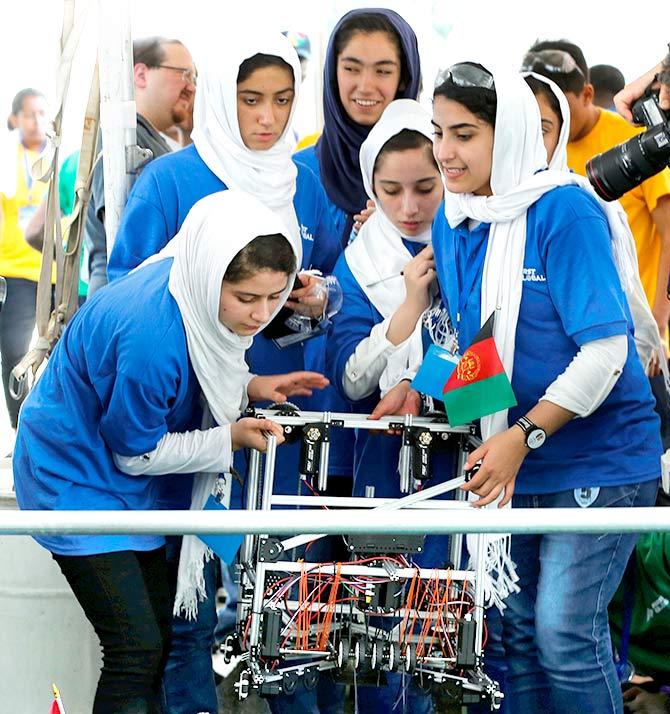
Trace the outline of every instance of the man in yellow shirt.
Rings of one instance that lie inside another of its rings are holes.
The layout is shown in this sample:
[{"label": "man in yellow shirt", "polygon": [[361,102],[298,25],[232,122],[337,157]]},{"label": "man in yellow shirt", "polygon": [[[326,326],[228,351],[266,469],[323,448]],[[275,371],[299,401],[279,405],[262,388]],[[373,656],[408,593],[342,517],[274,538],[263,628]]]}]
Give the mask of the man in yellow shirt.
[{"label": "man in yellow shirt", "polygon": [[9,373],[28,350],[35,322],[36,296],[41,263],[41,253],[28,245],[24,238],[25,229],[46,195],[48,184],[32,179],[31,167],[43,149],[46,141],[47,107],[45,97],[35,89],[24,89],[15,96],[7,126],[15,132],[0,160],[3,164],[3,174],[0,178],[0,273],[7,281],[7,295],[5,304],[0,316],[0,356],[5,397],[12,428],[16,429],[20,403],[9,395]]},{"label": "man in yellow shirt", "polygon": [[[632,126],[619,115],[602,109],[594,104],[594,89],[589,80],[589,70],[581,49],[570,42],[560,40],[538,42],[533,45],[524,59],[524,70],[529,68],[553,80],[565,93],[570,107],[571,117],[568,150],[568,165],[575,172],[586,176],[585,166],[589,159],[625,141],[645,129]],[[670,320],[670,302],[666,295],[670,266],[670,170],[665,169],[622,196],[620,202],[626,212],[636,244],[641,278],[646,295],[662,335],[667,333],[667,327]]]}]

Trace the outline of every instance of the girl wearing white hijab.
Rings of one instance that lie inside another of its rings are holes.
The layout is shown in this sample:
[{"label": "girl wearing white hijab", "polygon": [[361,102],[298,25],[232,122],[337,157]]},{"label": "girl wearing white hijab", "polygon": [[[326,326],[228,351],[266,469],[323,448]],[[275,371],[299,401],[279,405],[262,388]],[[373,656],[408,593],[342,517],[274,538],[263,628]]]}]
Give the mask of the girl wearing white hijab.
[{"label": "girl wearing white hijab", "polygon": [[[300,68],[298,57],[289,40],[279,33],[252,32],[219,38],[199,61],[200,70],[194,108],[193,145],[148,165],[149,173],[141,175],[130,194],[107,271],[112,281],[163,248],[179,229],[192,204],[208,194],[228,188],[243,189],[274,210],[287,226],[299,249],[300,281],[304,287],[294,291],[287,307],[311,316],[323,306],[310,295],[315,279],[309,269],[330,273],[340,252],[339,234],[330,216],[324,189],[310,169],[293,161],[287,136],[299,94]],[[255,373],[264,374],[304,369],[306,365],[321,372],[323,365],[323,341],[316,340],[279,349],[264,333],[256,341],[247,356]],[[280,454],[276,471],[278,492],[295,494],[298,486],[299,444],[293,444]],[[298,408],[321,411],[329,408],[327,391],[308,399],[297,399]],[[336,469],[339,450],[336,443],[331,450],[331,465]],[[244,473],[245,464],[236,462],[237,469]]]},{"label": "girl wearing white hijab", "polygon": [[[328,342],[327,363],[331,381],[358,412],[372,412],[373,419],[384,413],[418,413],[419,403],[408,399],[409,385],[423,358],[422,314],[432,305],[435,282],[433,252],[430,243],[432,222],[441,202],[443,191],[439,173],[431,152],[432,132],[429,113],[414,100],[400,99],[389,104],[361,147],[360,162],[365,190],[375,205],[375,211],[362,227],[355,241],[348,246],[336,265],[335,273],[342,286],[345,297],[343,307],[335,317]],[[367,486],[374,486],[376,497],[400,497],[398,470],[400,438],[361,430],[356,434],[354,482],[354,495],[364,495]],[[392,711],[398,695],[400,676],[389,672],[387,687],[359,689],[358,700],[361,711]],[[424,551],[417,559],[424,567],[440,565],[445,561],[446,538],[432,536],[427,539]],[[433,477],[435,482],[448,480],[454,474],[454,454],[443,454],[433,460]],[[432,699],[412,686],[407,689],[408,703],[413,712],[433,712]],[[378,404],[381,396],[397,383],[392,404]]]},{"label": "girl wearing white hijab", "polygon": [[[318,375],[303,373],[274,377],[253,377],[243,361],[253,336],[276,312],[288,295],[296,269],[297,253],[280,219],[255,199],[235,190],[211,195],[195,205],[168,250],[117,283],[102,290],[79,311],[66,330],[41,377],[23,405],[13,462],[17,496],[21,509],[138,510],[158,508],[165,474],[176,474],[193,488],[194,507],[200,507],[220,472],[228,482],[233,450],[248,447],[265,449],[264,429],[282,438],[280,428],[270,420],[237,419],[248,398],[282,399],[326,382]],[[172,603],[163,536],[96,536],[35,537],[54,556],[101,641],[104,662],[93,712],[158,711],[158,687],[169,641]],[[185,541],[182,556],[186,566],[180,575],[178,602],[195,607],[205,558],[210,557],[203,545]],[[201,430],[203,404],[219,426]],[[226,242],[220,240],[221,225],[231,228]]]},{"label": "girl wearing white hijab", "polygon": [[[463,353],[485,320],[495,312],[494,339],[517,398],[517,407],[480,420],[484,445],[470,456],[466,468],[481,460],[481,468],[465,488],[479,496],[478,506],[496,502],[524,507],[623,507],[654,504],[662,450],[650,390],[635,349],[629,313],[615,262],[608,223],[597,201],[564,171],[548,170],[537,103],[520,74],[491,72],[480,65],[462,62],[439,74],[434,97],[435,153],[446,185],[445,216],[437,216],[433,234],[438,279]],[[511,711],[621,711],[621,697],[612,658],[606,610],[634,545],[635,536],[556,534],[512,537],[511,558],[516,564],[520,590],[507,596],[503,619],[504,643],[508,666],[506,700]]]}]

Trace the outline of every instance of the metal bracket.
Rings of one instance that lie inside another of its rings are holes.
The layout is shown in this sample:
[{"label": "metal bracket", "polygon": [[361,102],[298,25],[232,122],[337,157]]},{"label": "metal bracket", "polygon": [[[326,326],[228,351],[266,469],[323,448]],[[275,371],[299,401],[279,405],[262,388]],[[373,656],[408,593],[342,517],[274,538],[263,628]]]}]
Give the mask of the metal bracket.
[{"label": "metal bracket", "polygon": [[259,552],[258,556],[259,562],[276,562],[284,551],[283,545],[279,539],[275,538],[261,538],[259,545]]}]

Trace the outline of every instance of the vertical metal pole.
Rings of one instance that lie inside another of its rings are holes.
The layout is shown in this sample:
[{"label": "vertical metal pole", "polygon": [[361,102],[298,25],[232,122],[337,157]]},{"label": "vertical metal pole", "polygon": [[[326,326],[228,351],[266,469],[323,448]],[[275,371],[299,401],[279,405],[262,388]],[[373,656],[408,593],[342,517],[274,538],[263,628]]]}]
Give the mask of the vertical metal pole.
[{"label": "vertical metal pole", "polygon": [[411,414],[406,414],[404,420],[404,427],[402,435],[402,441],[400,459],[400,491],[403,493],[409,493],[411,481],[410,475],[411,457],[411,447],[405,443],[409,429],[412,425],[413,421]]},{"label": "vertical metal pole", "polygon": [[485,550],[486,546],[485,538],[485,534],[478,534],[476,538],[476,564],[475,587],[475,609],[474,616],[476,623],[475,654],[480,658],[483,650],[484,602],[484,596],[483,581],[485,572],[486,556]]},{"label": "vertical metal pole", "polygon": [[[450,543],[449,547],[450,557],[450,561],[456,569],[460,569],[463,556],[462,550],[463,548],[463,533],[455,533],[450,536]],[[462,445],[459,452],[457,471],[457,477],[463,477],[468,454],[463,445]],[[466,493],[461,488],[457,488],[455,492],[455,500],[460,501],[465,501],[467,497]]]},{"label": "vertical metal pole", "polygon": [[259,562],[256,567],[256,577],[254,589],[249,636],[249,648],[252,653],[259,642],[260,627],[262,614],[263,601],[263,597],[265,590],[265,565]]},{"label": "vertical metal pole", "polygon": [[129,0],[99,0],[99,39],[98,52],[100,91],[100,117],[103,146],[103,166],[105,181],[105,224],[107,247],[107,255],[111,253],[121,216],[130,186],[131,176],[127,171],[126,147],[136,145],[136,110],[134,98],[133,66]]},{"label": "vertical metal pole", "polygon": [[[329,434],[328,441],[322,441],[320,448],[320,452],[319,469],[317,486],[318,490],[322,493],[326,491],[328,483],[329,459],[330,447],[330,432]],[[329,425],[330,430],[331,418],[331,412],[324,412],[323,417],[323,423]]]},{"label": "vertical metal pole", "polygon": [[271,501],[273,489],[275,464],[276,458],[277,441],[275,435],[269,434],[267,438],[267,447],[266,451],[262,498],[261,505],[261,510],[271,510]]},{"label": "vertical metal pole", "polygon": [[[260,475],[260,452],[252,449],[249,462],[247,478],[247,510],[258,510],[258,498]],[[241,551],[241,563],[249,562],[253,554],[254,541],[255,537],[251,534],[246,534],[243,543]]]}]

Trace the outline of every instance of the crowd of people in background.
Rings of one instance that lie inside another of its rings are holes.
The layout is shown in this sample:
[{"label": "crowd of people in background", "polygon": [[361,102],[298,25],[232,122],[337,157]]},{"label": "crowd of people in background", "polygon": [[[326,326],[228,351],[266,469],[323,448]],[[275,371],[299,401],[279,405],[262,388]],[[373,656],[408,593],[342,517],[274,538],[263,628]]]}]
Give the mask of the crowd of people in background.
[{"label": "crowd of people in background", "polygon": [[[299,410],[419,415],[423,398],[411,385],[439,325],[457,356],[464,352],[493,313],[496,344],[518,405],[483,417],[477,426],[483,441],[465,466],[481,466],[466,488],[477,507],[606,508],[664,505],[659,492],[660,456],[669,445],[668,327],[670,323],[670,170],[664,169],[607,205],[585,180],[587,161],[642,131],[630,123],[630,97],[622,73],[613,65],[588,65],[582,48],[566,40],[536,41],[514,67],[481,64],[475,51],[433,77],[422,76],[417,35],[403,17],[391,10],[360,9],[346,13],[333,28],[323,60],[323,131],[298,137],[291,126],[311,52],[309,37],[299,32],[230,34],[195,62],[182,41],[160,37],[138,38],[132,46],[138,145],[152,154],[134,177],[111,255],[107,253],[103,163],[97,162],[88,204],[78,310],[28,397],[13,396],[11,371],[28,350],[33,333],[48,183],[33,179],[31,167],[47,144],[48,106],[41,91],[25,88],[14,97],[0,159],[0,271],[8,291],[0,316],[0,355],[6,404],[16,436],[13,459],[17,501],[26,509],[200,509],[213,491],[225,491],[231,508],[245,508],[244,495],[230,472],[247,473],[250,448],[265,450],[267,432],[284,441],[280,427],[268,420],[240,418],[246,406],[292,401]],[[663,712],[670,704],[670,572],[667,534],[630,535],[555,534],[511,537],[510,564],[519,578],[517,591],[490,594],[485,670],[502,685],[504,712]],[[93,712],[191,714],[218,711],[212,651],[225,632],[234,597],[231,570],[194,537],[122,536],[40,536],[35,539],[53,555],[101,641],[104,659]],[[328,495],[398,496],[399,436],[335,433],[331,448]],[[359,689],[360,711],[392,712],[403,690],[403,706],[417,714],[436,711],[431,695],[395,673],[384,686]],[[345,687],[322,676],[317,687],[270,698],[273,713],[342,713]],[[277,454],[276,482],[281,494],[297,493],[299,444],[285,444]],[[72,212],[79,152],[63,160],[59,173],[61,215]],[[436,568],[446,560],[445,538],[430,536],[417,563]],[[347,558],[338,538],[323,539],[309,554],[324,562]],[[437,460],[438,481],[454,478],[458,455],[444,452]],[[339,310],[329,313],[325,276],[334,276],[343,298]],[[228,610],[217,612],[216,591],[224,582]],[[430,86],[431,109],[419,103],[420,92]],[[72,436],[65,450],[60,435],[64,429]]]}]

